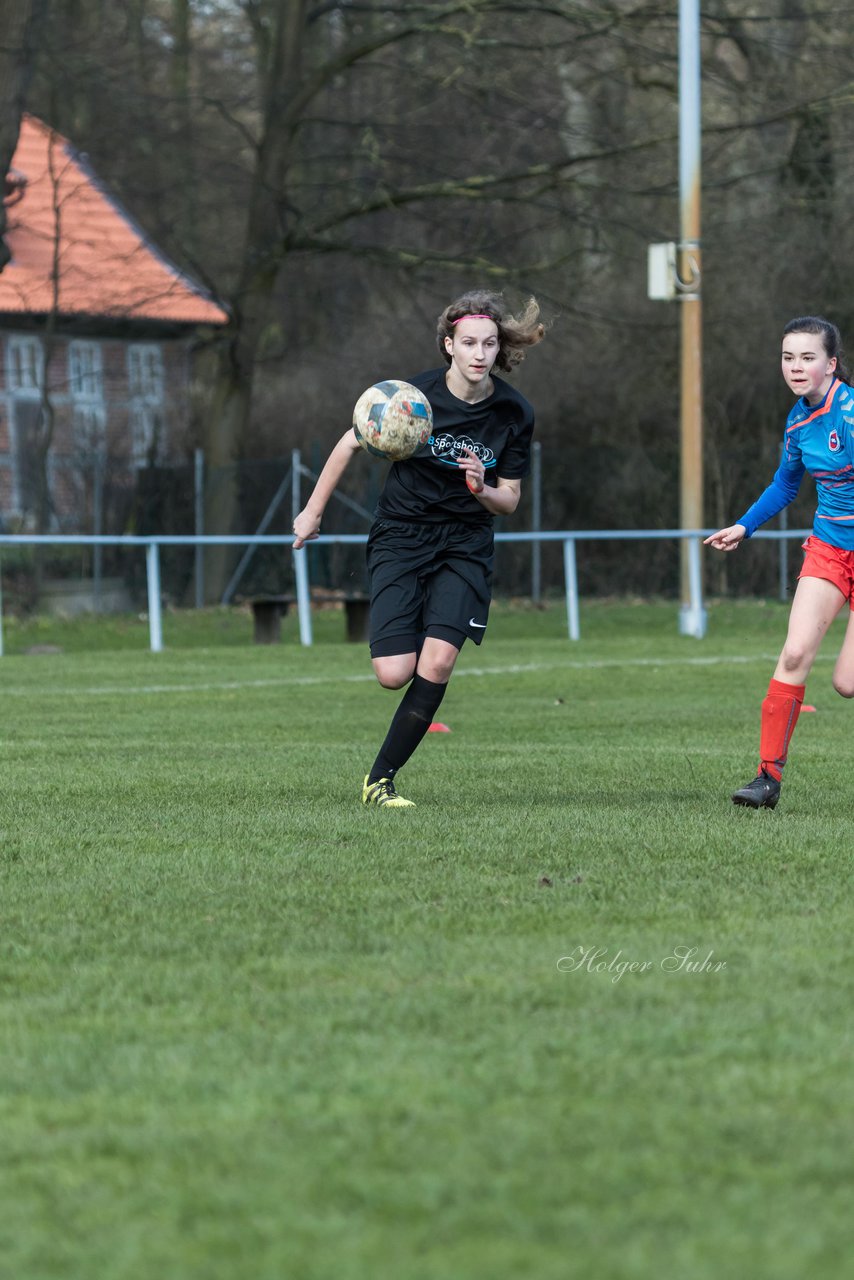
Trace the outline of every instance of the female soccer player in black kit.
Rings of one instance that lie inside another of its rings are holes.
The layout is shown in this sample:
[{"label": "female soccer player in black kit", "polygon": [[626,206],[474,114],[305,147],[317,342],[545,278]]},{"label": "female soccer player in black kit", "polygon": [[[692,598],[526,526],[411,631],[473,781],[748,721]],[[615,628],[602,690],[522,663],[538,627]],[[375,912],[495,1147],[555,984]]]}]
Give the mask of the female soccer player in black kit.
[{"label": "female soccer player in black kit", "polygon": [[[382,687],[406,690],[361,792],[365,805],[412,807],[395,789],[395,777],[412,755],[434,719],[466,637],[480,645],[488,622],[493,562],[493,516],[514,513],[520,501],[521,481],[529,472],[534,413],[527,400],[492,370],[510,371],[546,333],[533,298],[518,317],[509,313],[500,294],[472,290],[451,303],[438,318],[437,339],[446,366],[406,379],[426,394],[433,411],[433,434],[412,458],[392,465],[379,500],[366,551],[370,586],[370,650],[374,670]],[[318,536],[324,510],[338,482],[360,446],[351,427],[333,449],[306,505],[294,521],[295,549]]]}]

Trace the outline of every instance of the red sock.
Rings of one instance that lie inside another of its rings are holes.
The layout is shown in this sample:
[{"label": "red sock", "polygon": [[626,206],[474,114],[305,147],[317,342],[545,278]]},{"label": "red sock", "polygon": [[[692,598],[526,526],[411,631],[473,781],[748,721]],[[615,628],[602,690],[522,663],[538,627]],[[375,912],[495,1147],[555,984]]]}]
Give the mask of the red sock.
[{"label": "red sock", "polygon": [[760,746],[760,768],[779,782],[787,757],[789,744],[801,709],[805,693],[805,686],[789,684],[772,678],[762,704]]}]

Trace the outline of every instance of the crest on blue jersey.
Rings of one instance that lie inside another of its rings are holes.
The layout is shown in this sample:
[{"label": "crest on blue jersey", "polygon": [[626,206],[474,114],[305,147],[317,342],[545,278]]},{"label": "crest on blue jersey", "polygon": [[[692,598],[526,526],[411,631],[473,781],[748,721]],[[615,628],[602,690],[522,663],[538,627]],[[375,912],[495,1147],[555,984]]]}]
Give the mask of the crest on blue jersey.
[{"label": "crest on blue jersey", "polygon": [[830,431],[828,438],[828,447],[831,452],[839,452],[842,448],[842,442],[835,428]]}]

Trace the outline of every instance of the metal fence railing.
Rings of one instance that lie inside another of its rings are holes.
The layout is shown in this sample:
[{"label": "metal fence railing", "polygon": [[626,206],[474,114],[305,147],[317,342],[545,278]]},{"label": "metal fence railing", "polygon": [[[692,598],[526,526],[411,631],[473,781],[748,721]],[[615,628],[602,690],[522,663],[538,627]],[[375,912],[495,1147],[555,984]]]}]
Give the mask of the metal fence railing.
[{"label": "metal fence railing", "polygon": [[[688,543],[690,598],[683,603],[683,610],[693,625],[681,628],[683,633],[701,638],[705,633],[701,562],[702,540],[713,530],[666,530],[595,530],[507,533],[496,533],[496,542],[561,543],[563,548],[564,580],[568,638],[576,642],[580,637],[577,549],[579,543],[620,540],[625,541],[678,540]],[[195,536],[163,535],[158,536],[36,535],[0,535],[0,547],[61,546],[137,548],[145,554],[150,649],[153,653],[163,651],[160,547],[253,546],[264,545],[290,547],[293,535],[255,535],[242,536]],[[312,645],[311,598],[307,555],[303,550],[292,552],[301,644]],[[809,529],[759,531],[754,537],[777,540],[783,549],[786,541],[795,538],[803,541]],[[310,545],[346,542],[365,544],[366,535],[322,535]],[[2,594],[0,590],[0,657],[3,653]]]}]

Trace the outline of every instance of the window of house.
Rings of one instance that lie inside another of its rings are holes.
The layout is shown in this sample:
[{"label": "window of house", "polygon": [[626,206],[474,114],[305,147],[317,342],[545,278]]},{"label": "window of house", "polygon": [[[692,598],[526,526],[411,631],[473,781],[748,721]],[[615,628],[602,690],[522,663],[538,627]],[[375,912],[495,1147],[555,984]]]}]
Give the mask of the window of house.
[{"label": "window of house", "polygon": [[162,404],[164,392],[164,377],[162,353],[160,347],[155,344],[134,344],[128,347],[128,369],[131,398],[142,399],[150,403]]},{"label": "window of house", "polygon": [[156,460],[162,438],[162,415],[159,409],[150,405],[138,404],[132,407],[130,416],[132,463],[134,467],[142,468],[150,465]]},{"label": "window of house", "polygon": [[39,397],[18,392],[13,403],[10,424],[12,428],[12,472],[13,506],[16,515],[33,515],[39,502],[40,478],[40,462],[38,444],[38,435],[42,409]]},{"label": "window of house", "polygon": [[106,420],[103,405],[81,401],[72,404],[72,430],[75,449],[78,453],[91,457],[104,453],[106,442]]},{"label": "window of house", "polygon": [[130,393],[130,414],[132,463],[136,467],[145,467],[155,461],[161,447],[164,419],[164,368],[161,348],[155,344],[132,344],[128,349],[128,370]]},{"label": "window of house", "polygon": [[44,355],[42,345],[39,338],[11,335],[7,341],[7,387],[11,393],[22,396],[41,396],[44,379]]},{"label": "window of house", "polygon": [[90,342],[74,341],[69,344],[68,353],[69,395],[75,404],[81,402],[101,402],[103,398],[103,375],[101,347],[98,343]]},{"label": "window of house", "polygon": [[9,440],[12,468],[12,507],[16,515],[32,513],[39,500],[39,471],[38,436],[42,410],[41,400],[44,381],[44,351],[41,340],[35,336],[10,334],[6,341],[6,384],[8,395],[8,418]]}]

